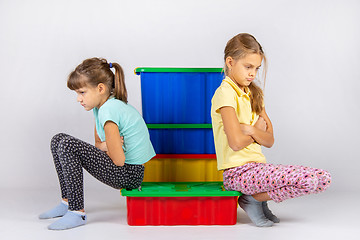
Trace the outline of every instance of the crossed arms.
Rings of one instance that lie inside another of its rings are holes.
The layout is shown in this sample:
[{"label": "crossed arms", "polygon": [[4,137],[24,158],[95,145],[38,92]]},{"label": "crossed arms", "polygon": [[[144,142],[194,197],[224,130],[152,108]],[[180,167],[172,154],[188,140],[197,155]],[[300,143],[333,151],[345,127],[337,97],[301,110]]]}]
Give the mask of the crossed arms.
[{"label": "crossed arms", "polygon": [[238,151],[242,149],[250,144],[254,142],[269,148],[273,145],[274,141],[273,132],[273,128],[270,120],[266,113],[265,109],[261,112],[257,121],[254,126],[239,123],[236,113],[234,108],[228,106],[220,108],[220,113],[223,121],[224,129],[230,148],[234,151]]}]

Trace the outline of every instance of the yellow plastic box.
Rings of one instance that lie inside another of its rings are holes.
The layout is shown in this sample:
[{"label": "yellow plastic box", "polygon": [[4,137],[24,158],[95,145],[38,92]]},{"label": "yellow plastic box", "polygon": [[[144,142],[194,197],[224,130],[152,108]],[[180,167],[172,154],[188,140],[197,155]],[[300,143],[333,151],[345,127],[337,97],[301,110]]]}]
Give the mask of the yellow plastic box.
[{"label": "yellow plastic box", "polygon": [[[222,171],[217,171],[217,163],[215,155],[175,155],[158,155],[145,164],[144,182],[202,182],[223,181]],[[200,158],[205,156],[209,158]]]}]

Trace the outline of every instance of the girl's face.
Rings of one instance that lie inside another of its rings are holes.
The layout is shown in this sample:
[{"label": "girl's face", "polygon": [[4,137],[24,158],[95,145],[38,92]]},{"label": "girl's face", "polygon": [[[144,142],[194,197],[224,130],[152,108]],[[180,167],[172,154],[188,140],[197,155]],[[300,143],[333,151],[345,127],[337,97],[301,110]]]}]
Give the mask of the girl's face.
[{"label": "girl's face", "polygon": [[100,108],[103,103],[108,99],[104,98],[103,89],[101,88],[105,86],[103,84],[99,84],[97,87],[87,86],[85,86],[74,91],[77,93],[77,101],[88,111],[92,110],[94,107],[99,108]]},{"label": "girl's face", "polygon": [[228,72],[228,76],[244,91],[245,87],[248,87],[250,84],[255,78],[257,74],[257,72],[261,65],[262,59],[261,55],[256,53],[254,54],[248,54],[244,57],[237,60],[235,60],[231,57],[227,57],[226,60],[226,64],[229,70]]}]

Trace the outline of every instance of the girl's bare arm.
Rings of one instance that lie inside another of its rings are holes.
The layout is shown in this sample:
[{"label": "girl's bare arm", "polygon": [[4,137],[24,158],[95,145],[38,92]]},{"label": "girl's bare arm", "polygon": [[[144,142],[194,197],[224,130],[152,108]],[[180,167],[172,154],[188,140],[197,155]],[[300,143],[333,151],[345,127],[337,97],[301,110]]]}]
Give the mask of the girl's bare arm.
[{"label": "girl's bare arm", "polygon": [[115,123],[111,121],[107,121],[104,126],[106,142],[108,156],[111,158],[115,165],[119,166],[123,166],[125,162],[125,155],[122,147],[123,143],[123,139],[120,135],[118,127]]},{"label": "girl's bare arm", "polygon": [[239,122],[234,108],[228,106],[220,108],[220,112],[222,119],[224,127],[224,129],[230,148],[234,151],[238,151],[242,149],[250,144],[254,142],[254,139],[250,136],[243,133],[241,125]]}]

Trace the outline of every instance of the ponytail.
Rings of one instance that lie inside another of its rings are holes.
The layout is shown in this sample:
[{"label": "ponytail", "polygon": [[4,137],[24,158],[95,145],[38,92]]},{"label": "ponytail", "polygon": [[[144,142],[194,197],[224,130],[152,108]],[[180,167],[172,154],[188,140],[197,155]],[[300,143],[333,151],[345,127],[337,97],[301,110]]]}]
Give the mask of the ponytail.
[{"label": "ponytail", "polygon": [[263,108],[263,93],[262,89],[253,82],[247,87],[249,88],[251,93],[250,96],[250,100],[253,113],[254,112],[258,115],[262,112]]},{"label": "ponytail", "polygon": [[125,84],[125,78],[124,73],[122,68],[119,64],[115,63],[112,63],[112,65],[115,69],[114,83],[113,94],[115,98],[120,100],[126,103],[128,102],[127,99],[127,92]]}]

